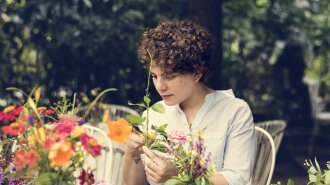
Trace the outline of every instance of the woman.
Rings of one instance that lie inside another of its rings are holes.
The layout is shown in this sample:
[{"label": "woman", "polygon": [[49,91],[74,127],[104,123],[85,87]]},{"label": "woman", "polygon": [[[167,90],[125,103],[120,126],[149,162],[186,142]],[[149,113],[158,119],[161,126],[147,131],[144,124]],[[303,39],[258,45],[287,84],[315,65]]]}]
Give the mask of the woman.
[{"label": "woman", "polygon": [[[165,108],[165,114],[149,111],[149,123],[154,125],[168,123],[167,132],[174,130],[179,130],[189,133],[190,129],[194,131],[204,130],[206,148],[211,154],[211,160],[216,166],[217,173],[210,178],[214,185],[244,185],[249,181],[255,160],[256,142],[253,119],[249,106],[242,100],[235,98],[231,91],[217,91],[210,88],[203,83],[207,75],[207,65],[210,59],[212,47],[212,37],[204,28],[190,21],[164,22],[155,28],[148,30],[144,33],[138,53],[139,59],[146,69],[150,66],[149,51],[154,61],[151,70],[152,79],[157,91],[162,98],[162,102]],[[126,149],[123,174],[127,185],[142,185],[163,183],[171,177],[177,175],[178,171],[171,162],[161,155],[143,146],[144,140],[143,136],[134,131],[130,136]],[[141,163],[141,155],[146,163]]]}]

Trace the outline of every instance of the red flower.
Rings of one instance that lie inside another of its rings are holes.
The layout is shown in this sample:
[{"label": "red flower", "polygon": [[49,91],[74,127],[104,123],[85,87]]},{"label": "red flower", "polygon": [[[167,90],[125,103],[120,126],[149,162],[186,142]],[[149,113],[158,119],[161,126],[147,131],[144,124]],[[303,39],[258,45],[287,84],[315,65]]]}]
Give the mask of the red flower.
[{"label": "red flower", "polygon": [[90,172],[86,171],[88,170],[83,169],[80,176],[79,177],[80,185],[91,185],[95,183],[94,175],[92,171]]},{"label": "red flower", "polygon": [[13,160],[13,162],[18,169],[22,169],[24,168],[26,164],[25,159],[24,157],[25,153],[23,150],[18,150],[17,152],[16,150]]},{"label": "red flower", "polygon": [[14,155],[13,162],[18,169],[22,169],[27,165],[28,165],[32,168],[35,168],[36,166],[37,161],[40,159],[39,155],[33,150],[29,150],[31,151],[26,152],[22,150],[17,150]]},{"label": "red flower", "polygon": [[24,155],[25,160],[28,165],[33,168],[36,167],[36,163],[40,158],[38,154],[38,152],[37,154],[34,150],[30,150],[29,152]]},{"label": "red flower", "polygon": [[21,113],[23,109],[23,106],[20,106],[16,108],[16,105],[11,105],[13,106],[9,106],[5,108],[1,113],[0,111],[0,121],[9,121],[7,120],[11,121],[15,120],[15,117]]},{"label": "red flower", "polygon": [[3,132],[6,134],[7,134],[11,135],[16,136],[22,133],[26,130],[26,125],[19,123],[16,122],[12,123],[8,126],[6,126],[2,127]]},{"label": "red flower", "polygon": [[101,153],[102,146],[98,144],[96,139],[87,135],[87,133],[84,133],[80,135],[80,139],[82,144],[86,151],[87,151],[92,155],[95,157],[99,156]]}]

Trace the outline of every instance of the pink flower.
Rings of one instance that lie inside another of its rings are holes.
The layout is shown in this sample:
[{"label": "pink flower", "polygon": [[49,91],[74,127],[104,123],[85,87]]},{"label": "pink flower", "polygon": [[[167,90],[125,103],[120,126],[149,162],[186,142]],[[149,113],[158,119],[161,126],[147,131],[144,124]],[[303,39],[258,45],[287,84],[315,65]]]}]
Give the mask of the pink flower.
[{"label": "pink flower", "polygon": [[60,135],[56,133],[47,138],[46,139],[44,143],[44,148],[46,149],[50,149],[55,143],[64,142],[66,140],[66,136],[64,135]]},{"label": "pink flower", "polygon": [[187,141],[187,136],[183,131],[175,130],[171,132],[169,136],[170,141],[173,143],[183,143]]},{"label": "pink flower", "polygon": [[22,111],[23,110],[23,106],[16,107],[16,105],[11,105],[13,106],[9,106],[5,108],[1,113],[0,111],[0,121],[9,121],[7,120],[11,121],[15,120],[15,117],[19,115]]},{"label": "pink flower", "polygon": [[84,133],[80,135],[80,139],[82,144],[86,151],[88,151],[92,156],[96,157],[100,155],[101,153],[102,146],[98,144],[96,139],[92,137],[87,135],[87,133]]},{"label": "pink flower", "polygon": [[62,119],[55,125],[55,129],[58,134],[66,136],[69,136],[72,132],[74,128],[77,124],[73,120],[67,119]]}]

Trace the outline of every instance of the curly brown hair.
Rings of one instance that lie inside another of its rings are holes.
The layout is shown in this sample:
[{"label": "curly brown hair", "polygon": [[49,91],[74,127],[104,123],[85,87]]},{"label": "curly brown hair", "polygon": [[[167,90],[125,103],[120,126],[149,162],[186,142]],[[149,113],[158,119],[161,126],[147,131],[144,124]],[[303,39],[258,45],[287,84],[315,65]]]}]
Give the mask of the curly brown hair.
[{"label": "curly brown hair", "polygon": [[160,24],[155,28],[146,30],[143,35],[140,46],[138,50],[138,59],[144,67],[148,68],[150,64],[150,59],[148,53],[149,52],[154,60],[154,64],[161,68],[166,73],[174,72],[183,73],[203,73],[203,80],[205,81],[206,72],[213,48],[213,37],[205,28],[191,21],[185,20],[186,21],[165,22]]}]

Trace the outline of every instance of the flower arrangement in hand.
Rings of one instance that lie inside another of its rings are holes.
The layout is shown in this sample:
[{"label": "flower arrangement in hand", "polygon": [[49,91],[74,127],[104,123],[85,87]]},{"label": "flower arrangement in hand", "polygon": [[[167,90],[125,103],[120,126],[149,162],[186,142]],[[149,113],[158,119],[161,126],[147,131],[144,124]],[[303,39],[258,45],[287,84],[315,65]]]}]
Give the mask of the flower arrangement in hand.
[{"label": "flower arrangement in hand", "polygon": [[210,177],[215,171],[215,166],[210,163],[210,159],[211,153],[206,153],[206,149],[204,143],[204,137],[201,132],[197,132],[194,136],[186,134],[180,131],[175,130],[169,134],[169,146],[167,150],[170,155],[174,156],[173,161],[179,171],[178,175],[170,178],[164,185],[188,185],[192,184],[199,185],[212,185],[212,182],[210,181]]},{"label": "flower arrangement in hand", "polygon": [[[72,103],[65,97],[51,108],[41,107],[39,105],[41,87],[34,89],[30,95],[25,94],[24,92],[15,88],[9,88],[9,90],[17,90],[24,94],[27,98],[27,102],[22,106],[10,106],[4,109],[0,114],[0,121],[4,122],[6,126],[2,126],[3,133],[8,135],[7,141],[15,141],[16,145],[15,150],[11,156],[2,155],[10,158],[12,162],[6,165],[2,165],[0,171],[0,176],[2,170],[7,179],[3,183],[11,184],[8,179],[12,178],[24,181],[33,180],[33,184],[42,185],[63,185],[76,184],[77,179],[74,175],[77,169],[81,169],[84,161],[84,157],[87,153],[95,157],[99,156],[104,147],[99,144],[96,139],[88,135],[81,125],[85,122],[84,117],[76,116],[75,95]],[[116,89],[107,89],[98,96],[90,106],[93,106],[100,96],[110,91],[114,91]],[[8,168],[14,168],[15,170],[8,170]],[[92,172],[88,175],[92,177]],[[85,117],[89,113],[87,111]]]}]

